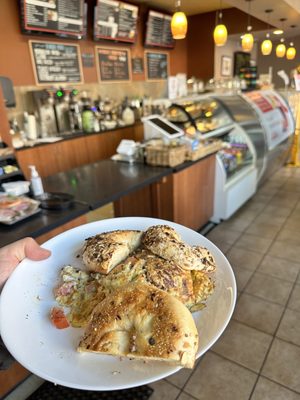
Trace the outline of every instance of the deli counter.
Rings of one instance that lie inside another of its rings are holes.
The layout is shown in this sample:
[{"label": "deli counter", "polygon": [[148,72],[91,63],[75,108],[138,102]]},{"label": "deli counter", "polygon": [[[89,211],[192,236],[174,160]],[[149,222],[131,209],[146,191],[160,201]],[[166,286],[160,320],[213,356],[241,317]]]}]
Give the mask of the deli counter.
[{"label": "deli counter", "polygon": [[258,186],[281,166],[286,162],[291,148],[295,126],[292,113],[285,99],[275,91],[270,90],[266,91],[254,91],[241,94],[227,95],[211,94],[181,99],[173,103],[165,113],[166,119],[183,130],[191,146],[195,146],[199,142],[214,139],[222,140],[222,149],[217,153],[216,162],[215,188],[214,199],[214,214],[211,220],[216,223],[227,219],[249,199],[256,191]]}]

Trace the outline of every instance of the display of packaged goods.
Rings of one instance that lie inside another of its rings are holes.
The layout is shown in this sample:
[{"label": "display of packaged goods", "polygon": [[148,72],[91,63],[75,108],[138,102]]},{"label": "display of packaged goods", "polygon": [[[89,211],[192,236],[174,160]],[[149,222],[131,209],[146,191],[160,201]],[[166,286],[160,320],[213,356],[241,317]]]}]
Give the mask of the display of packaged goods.
[{"label": "display of packaged goods", "polygon": [[7,225],[11,225],[37,213],[40,211],[39,206],[40,203],[37,201],[25,196],[18,196],[20,197],[0,193],[0,222]]}]

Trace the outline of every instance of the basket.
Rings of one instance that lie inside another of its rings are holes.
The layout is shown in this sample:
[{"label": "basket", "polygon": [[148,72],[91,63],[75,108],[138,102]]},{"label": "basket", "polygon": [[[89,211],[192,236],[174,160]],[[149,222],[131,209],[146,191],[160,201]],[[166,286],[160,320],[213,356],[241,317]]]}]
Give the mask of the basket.
[{"label": "basket", "polygon": [[152,146],[150,145],[146,147],[146,163],[153,166],[166,166],[173,167],[181,164],[185,161],[186,155],[186,145],[172,146],[163,145],[159,146]]},{"label": "basket", "polygon": [[195,161],[208,155],[214,153],[218,151],[222,148],[222,141],[218,140],[214,140],[206,144],[201,144],[196,150],[192,151],[188,151],[186,155],[186,159],[190,161]]}]

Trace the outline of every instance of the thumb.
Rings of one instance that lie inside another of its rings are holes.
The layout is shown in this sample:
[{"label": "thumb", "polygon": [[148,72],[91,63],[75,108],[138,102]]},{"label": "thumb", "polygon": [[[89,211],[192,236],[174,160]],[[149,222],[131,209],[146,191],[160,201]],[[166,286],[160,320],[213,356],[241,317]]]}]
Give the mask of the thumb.
[{"label": "thumb", "polygon": [[50,251],[39,246],[39,245],[34,239],[30,238],[27,238],[23,240],[25,240],[24,253],[25,257],[35,261],[42,260],[47,258],[51,255]]}]

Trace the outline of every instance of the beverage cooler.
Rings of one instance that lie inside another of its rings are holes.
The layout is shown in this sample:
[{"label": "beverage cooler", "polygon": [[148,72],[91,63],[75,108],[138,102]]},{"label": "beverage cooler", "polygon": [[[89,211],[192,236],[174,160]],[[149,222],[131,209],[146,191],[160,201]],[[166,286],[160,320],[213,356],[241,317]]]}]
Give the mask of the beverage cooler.
[{"label": "beverage cooler", "polygon": [[215,191],[214,200],[214,214],[211,220],[217,223],[230,217],[256,192],[258,185],[266,179],[287,160],[292,142],[292,135],[294,131],[294,121],[290,108],[284,99],[275,91],[253,91],[245,94],[229,95],[212,94],[182,99],[175,102],[166,111],[165,116],[169,121],[183,129],[192,144],[194,139],[203,140],[221,139],[223,143],[222,149],[217,153],[216,160]]}]

